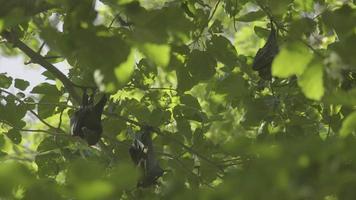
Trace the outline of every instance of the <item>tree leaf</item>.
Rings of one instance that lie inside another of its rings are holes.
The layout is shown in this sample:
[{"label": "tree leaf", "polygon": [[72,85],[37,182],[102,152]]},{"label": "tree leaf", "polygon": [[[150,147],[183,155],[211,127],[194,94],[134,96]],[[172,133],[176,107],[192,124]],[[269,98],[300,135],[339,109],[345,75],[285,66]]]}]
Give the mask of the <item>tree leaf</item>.
[{"label": "tree leaf", "polygon": [[38,168],[38,172],[39,176],[54,176],[58,174],[60,170],[60,167],[59,162],[61,157],[60,154],[52,152],[51,153],[41,154],[36,156],[35,161],[36,164]]},{"label": "tree leaf", "polygon": [[10,77],[6,76],[6,73],[0,73],[0,86],[1,88],[5,88],[6,89],[10,87],[12,83],[12,79],[13,81],[12,77]]},{"label": "tree leaf", "polygon": [[237,53],[235,48],[228,39],[222,36],[213,35],[210,41],[207,42],[208,52],[214,56],[217,60],[225,64],[230,67],[237,65]]},{"label": "tree leaf", "polygon": [[205,51],[193,50],[189,56],[187,63],[187,68],[191,74],[193,78],[200,80],[207,80],[211,78],[215,73],[216,61],[206,52]]},{"label": "tree leaf", "polygon": [[18,130],[14,129],[10,129],[7,133],[8,134],[6,134],[9,139],[15,144],[17,144],[21,143],[22,139],[22,136]]},{"label": "tree leaf", "polygon": [[54,85],[47,83],[43,83],[37,86],[32,89],[31,93],[38,94],[45,94],[58,95],[56,96],[60,95],[60,93],[55,85]]},{"label": "tree leaf", "polygon": [[346,137],[354,131],[356,131],[356,112],[354,112],[350,114],[343,120],[342,126],[339,132],[341,137]]},{"label": "tree leaf", "polygon": [[15,79],[15,87],[23,91],[27,89],[26,88],[31,84],[29,82],[22,79]]},{"label": "tree leaf", "polygon": [[38,115],[42,118],[44,119],[53,115],[57,106],[59,103],[60,96],[54,95],[49,95],[45,94],[47,95],[42,96],[41,100],[39,101],[38,110]]},{"label": "tree leaf", "polygon": [[265,12],[264,12],[260,10],[256,11],[249,12],[241,16],[236,19],[237,21],[246,22],[250,22],[255,21],[262,18],[262,17],[266,16]]},{"label": "tree leaf", "polygon": [[142,45],[141,49],[146,56],[150,59],[158,66],[165,67],[168,65],[170,57],[170,46],[151,43],[145,43],[147,44]]},{"label": "tree leaf", "polygon": [[323,75],[323,64],[319,60],[317,61],[312,61],[305,71],[304,72],[298,79],[298,84],[301,88],[306,97],[307,97],[314,100],[320,100],[324,94]]},{"label": "tree leaf", "polygon": [[114,69],[117,80],[121,86],[125,85],[129,80],[134,70],[134,66],[135,62],[134,57],[134,52],[132,49],[131,52],[128,57],[126,61],[122,63]]},{"label": "tree leaf", "polygon": [[277,77],[286,78],[293,75],[301,75],[304,71],[308,64],[312,59],[313,58],[313,54],[302,44],[298,43],[289,43],[281,49],[279,53],[275,58],[272,64],[272,75]]}]

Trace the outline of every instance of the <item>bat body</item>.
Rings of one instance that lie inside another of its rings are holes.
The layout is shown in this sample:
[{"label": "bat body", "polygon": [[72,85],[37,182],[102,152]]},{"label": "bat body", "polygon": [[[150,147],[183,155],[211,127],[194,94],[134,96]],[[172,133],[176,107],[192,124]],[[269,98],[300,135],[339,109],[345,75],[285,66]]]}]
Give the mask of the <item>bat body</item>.
[{"label": "bat body", "polygon": [[107,98],[105,94],[97,104],[93,105],[93,99],[88,100],[88,95],[84,92],[82,106],[74,113],[70,120],[71,130],[71,134],[74,136],[78,136],[84,139],[88,142],[88,145],[94,145],[100,140],[103,129],[101,123],[101,117]]},{"label": "bat body", "polygon": [[256,54],[253,62],[252,69],[259,72],[260,77],[264,79],[269,80],[272,78],[271,69],[273,60],[278,53],[279,49],[277,41],[277,32],[274,27],[272,22],[271,25],[271,30],[268,38],[264,46],[258,50]]},{"label": "bat body", "polygon": [[148,187],[157,183],[157,179],[162,176],[164,171],[159,165],[158,161],[155,156],[153,145],[151,137],[151,131],[146,129],[136,134],[136,138],[135,138],[133,143],[129,150],[130,155],[132,160],[136,166],[140,168],[142,172],[142,176],[137,185],[139,187]]}]

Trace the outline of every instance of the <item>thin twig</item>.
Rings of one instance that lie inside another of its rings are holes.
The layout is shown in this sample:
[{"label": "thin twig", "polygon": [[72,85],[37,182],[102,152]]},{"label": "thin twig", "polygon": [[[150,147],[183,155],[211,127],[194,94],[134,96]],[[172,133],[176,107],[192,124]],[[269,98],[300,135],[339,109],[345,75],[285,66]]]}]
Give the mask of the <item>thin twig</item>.
[{"label": "thin twig", "polygon": [[110,29],[114,23],[116,19],[119,15],[119,14],[120,13],[116,14],[110,23],[108,27],[108,29]]},{"label": "thin twig", "polygon": [[[62,122],[62,118],[64,111],[66,108],[63,108],[61,111],[59,118],[59,122],[57,128],[60,129],[61,127]],[[69,100],[69,99],[68,97],[66,104],[68,104]]]},{"label": "thin twig", "polygon": [[39,54],[40,54],[44,46],[45,46],[45,42],[42,42],[42,43],[40,47],[37,52]]}]

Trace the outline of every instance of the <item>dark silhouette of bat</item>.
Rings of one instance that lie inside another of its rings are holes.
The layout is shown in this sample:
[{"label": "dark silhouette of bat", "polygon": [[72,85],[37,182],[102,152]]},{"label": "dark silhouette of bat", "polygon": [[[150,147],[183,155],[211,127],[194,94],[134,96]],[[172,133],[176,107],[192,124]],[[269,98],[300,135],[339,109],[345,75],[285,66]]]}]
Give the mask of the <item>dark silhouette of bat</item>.
[{"label": "dark silhouette of bat", "polygon": [[144,127],[140,132],[136,133],[136,135],[132,145],[129,150],[131,158],[135,165],[141,169],[142,175],[140,179],[137,184],[137,187],[148,187],[157,183],[157,179],[162,176],[164,171],[159,165],[158,161],[155,156],[153,145],[151,137],[152,127]]},{"label": "dark silhouette of bat", "polygon": [[100,140],[102,132],[101,116],[108,97],[104,94],[98,103],[94,105],[94,93],[90,98],[84,89],[83,95],[82,104],[80,108],[71,116],[70,120],[71,134],[74,136],[78,136],[86,140],[89,145],[94,145]]},{"label": "dark silhouette of bat", "polygon": [[253,70],[258,71],[260,77],[266,80],[271,80],[272,77],[271,70],[273,60],[278,53],[279,49],[277,41],[277,33],[276,28],[275,30],[272,20],[271,23],[271,30],[268,38],[264,46],[258,50],[254,58],[253,64],[252,66]]}]

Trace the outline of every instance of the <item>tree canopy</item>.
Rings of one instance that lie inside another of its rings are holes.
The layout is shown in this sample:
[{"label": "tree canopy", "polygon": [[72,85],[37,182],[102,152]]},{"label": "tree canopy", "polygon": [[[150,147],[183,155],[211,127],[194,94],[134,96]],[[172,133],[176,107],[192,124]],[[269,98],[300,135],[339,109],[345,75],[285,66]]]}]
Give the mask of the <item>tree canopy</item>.
[{"label": "tree canopy", "polygon": [[[0,57],[22,56],[28,68],[39,66],[46,70],[41,74],[47,79],[44,83],[33,85],[30,77],[24,80],[4,72],[0,75],[0,199],[238,199],[311,199],[340,200],[356,198],[356,61],[354,49],[356,45],[356,0],[168,0],[0,0]],[[84,134],[101,120],[96,130],[100,130],[99,141],[89,141]],[[81,111],[90,104],[104,106],[102,116],[100,111]],[[69,71],[62,70],[59,65],[70,65]],[[93,115],[98,121],[83,119]],[[12,66],[0,66],[10,71]],[[74,121],[74,117],[86,121]]]}]

